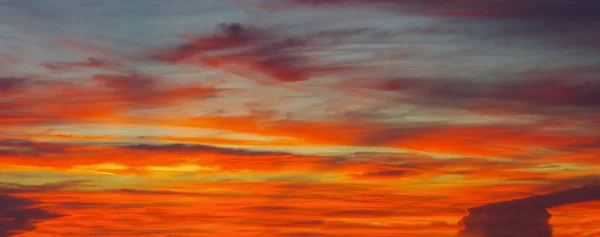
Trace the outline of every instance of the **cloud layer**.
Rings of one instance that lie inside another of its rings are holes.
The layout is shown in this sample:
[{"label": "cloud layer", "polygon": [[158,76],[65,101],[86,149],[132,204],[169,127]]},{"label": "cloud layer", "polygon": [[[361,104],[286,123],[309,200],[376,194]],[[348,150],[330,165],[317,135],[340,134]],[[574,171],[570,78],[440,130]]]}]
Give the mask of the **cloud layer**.
[{"label": "cloud layer", "polygon": [[[596,1],[528,0],[517,1],[365,0],[207,0],[174,4],[159,0],[147,0],[142,3],[112,0],[102,1],[0,1],[0,189],[4,194],[0,205],[2,234],[24,237],[67,236],[229,236],[233,237],[270,236],[384,237],[393,236],[452,236],[462,228],[455,223],[469,208],[553,192],[595,182],[600,170],[600,92],[598,8]],[[554,215],[542,228],[552,227],[554,236],[597,236],[593,221],[599,215],[578,204],[549,207],[548,212]],[[520,215],[525,223],[547,216],[544,205],[537,214]]]}]

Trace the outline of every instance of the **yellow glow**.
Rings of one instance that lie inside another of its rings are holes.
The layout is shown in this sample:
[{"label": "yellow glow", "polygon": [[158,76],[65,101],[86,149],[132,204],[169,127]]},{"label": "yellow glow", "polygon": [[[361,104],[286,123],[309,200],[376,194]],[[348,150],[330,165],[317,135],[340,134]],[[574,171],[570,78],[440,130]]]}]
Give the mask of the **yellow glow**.
[{"label": "yellow glow", "polygon": [[220,168],[213,166],[203,166],[195,164],[178,164],[180,165],[168,166],[148,166],[143,168],[150,171],[159,172],[209,172],[216,171]]},{"label": "yellow glow", "polygon": [[130,168],[126,166],[121,164],[113,163],[102,163],[98,164],[89,165],[77,166],[73,166],[71,169],[67,170],[68,172],[81,173],[98,174],[111,175],[115,175],[115,173],[113,172],[119,171],[123,171],[128,169]]}]

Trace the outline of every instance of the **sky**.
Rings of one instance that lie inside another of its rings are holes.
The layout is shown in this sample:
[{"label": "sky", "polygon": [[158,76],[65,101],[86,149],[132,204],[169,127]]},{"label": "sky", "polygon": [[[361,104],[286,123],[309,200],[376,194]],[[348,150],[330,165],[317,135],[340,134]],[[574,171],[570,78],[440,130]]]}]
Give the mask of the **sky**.
[{"label": "sky", "polygon": [[[101,0],[0,0],[0,236],[37,237],[63,236],[234,237],[388,237],[395,236],[436,237],[453,236],[464,227],[459,222],[469,208],[573,188],[600,180],[600,4],[597,0],[205,0]],[[600,237],[600,200],[549,207],[553,237]]]}]

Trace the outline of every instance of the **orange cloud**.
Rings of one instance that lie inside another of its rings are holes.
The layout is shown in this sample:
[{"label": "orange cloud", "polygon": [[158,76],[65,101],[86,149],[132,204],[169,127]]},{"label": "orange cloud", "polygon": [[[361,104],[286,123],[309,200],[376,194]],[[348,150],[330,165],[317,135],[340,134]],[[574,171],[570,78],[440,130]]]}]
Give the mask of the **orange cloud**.
[{"label": "orange cloud", "polygon": [[139,75],[95,75],[91,80],[77,83],[69,82],[23,79],[25,78],[1,78],[0,83],[0,91],[7,101],[1,105],[5,113],[1,121],[9,124],[62,123],[81,123],[81,119],[99,120],[106,119],[115,119],[119,117],[130,109],[136,109],[160,106],[179,103],[183,100],[200,99],[215,94],[218,90],[197,85],[181,86],[160,86],[156,78]]},{"label": "orange cloud", "polygon": [[[414,236],[426,236],[432,233],[452,233],[458,226],[451,227],[437,224],[440,228],[434,231],[423,227],[460,217],[462,213],[460,209],[450,212],[442,210],[443,215],[420,215],[420,220],[415,220],[410,217],[411,213],[419,213],[423,214],[423,210],[404,210],[404,214],[373,215],[380,209],[399,207],[409,199],[395,199],[376,187],[336,185],[326,186],[319,184],[289,188],[294,184],[275,185],[262,183],[239,185],[235,183],[220,183],[211,186],[222,190],[214,193],[190,193],[153,191],[71,192],[64,191],[54,192],[50,195],[38,193],[24,193],[18,195],[43,201],[48,209],[62,213],[64,217],[39,224],[37,230],[25,233],[21,236],[32,237],[76,233],[84,235],[127,236],[134,234],[142,234],[152,236],[171,234],[186,236],[206,235],[211,236],[225,235],[232,236],[282,236],[287,233],[316,232],[331,236],[374,233],[383,234],[414,234]],[[359,201],[358,197],[380,195],[386,196],[395,201],[376,203]],[[364,215],[341,215],[344,213],[369,213],[369,218],[364,219]],[[209,184],[201,184],[205,188],[200,190],[210,190]],[[126,228],[133,224],[140,228]],[[440,211],[432,208],[432,213]]]},{"label": "orange cloud", "polygon": [[597,138],[592,135],[577,133],[565,133],[558,131],[545,131],[534,127],[522,126],[490,125],[442,125],[430,126],[426,125],[418,126],[394,126],[376,123],[360,122],[315,122],[293,121],[268,121],[258,117],[247,116],[243,117],[200,117],[177,121],[147,122],[151,123],[174,126],[191,127],[205,127],[266,136],[289,137],[313,145],[381,146],[407,149],[444,154],[451,154],[472,156],[499,157],[524,154],[533,149],[543,148],[548,149],[559,149],[563,147],[594,143]]}]

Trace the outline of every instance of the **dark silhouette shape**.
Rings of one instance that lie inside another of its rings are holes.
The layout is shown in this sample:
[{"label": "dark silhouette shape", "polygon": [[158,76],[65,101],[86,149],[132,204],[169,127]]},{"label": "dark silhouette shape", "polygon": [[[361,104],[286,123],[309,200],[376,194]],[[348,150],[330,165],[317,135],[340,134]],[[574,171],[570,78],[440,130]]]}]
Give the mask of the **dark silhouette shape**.
[{"label": "dark silhouette shape", "polygon": [[600,200],[600,184],[594,183],[594,184],[547,194],[520,199],[495,203],[468,209],[469,215],[462,218],[460,222],[465,228],[460,231],[455,237],[552,237],[552,229],[548,222],[551,215],[546,209],[548,208],[583,202],[595,200]]},{"label": "dark silhouette shape", "polygon": [[58,214],[47,211],[41,208],[35,207],[37,203],[28,199],[16,197],[9,195],[0,194],[0,237],[5,237],[15,235],[21,232],[35,229],[35,223],[45,220],[57,218],[63,216]]}]

